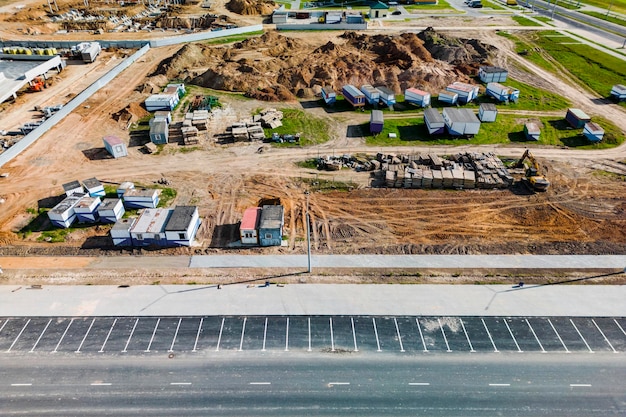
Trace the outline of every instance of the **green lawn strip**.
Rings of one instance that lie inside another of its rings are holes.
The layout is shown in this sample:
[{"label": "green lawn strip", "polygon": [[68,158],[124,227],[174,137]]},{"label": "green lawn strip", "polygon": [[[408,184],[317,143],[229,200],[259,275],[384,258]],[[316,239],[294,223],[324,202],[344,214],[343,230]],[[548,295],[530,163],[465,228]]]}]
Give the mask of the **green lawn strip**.
[{"label": "green lawn strip", "polygon": [[448,10],[456,13],[460,12],[452,7],[446,0],[440,0],[435,4],[414,4],[404,5],[404,7],[407,11],[438,10],[436,11]]},{"label": "green lawn strip", "polygon": [[626,14],[626,0],[614,0],[610,1],[604,0],[585,0],[583,3],[603,9],[606,9],[609,4],[612,4],[610,11],[619,13]]},{"label": "green lawn strip", "polygon": [[494,1],[486,0],[482,0],[481,2],[485,8],[489,8],[493,10],[505,10],[505,8],[501,6],[498,2]]},{"label": "green lawn strip", "polygon": [[240,42],[252,37],[256,37],[261,35],[265,32],[261,31],[248,32],[250,33],[236,35],[217,38],[211,39],[204,42],[210,45],[215,45],[226,44],[236,42]]},{"label": "green lawn strip", "polygon": [[623,19],[616,16],[608,15],[608,17],[606,13],[601,13],[593,11],[581,11],[581,13],[612,23],[623,26],[626,26],[626,20]]},{"label": "green lawn strip", "polygon": [[[328,123],[323,119],[315,117],[301,110],[295,109],[282,109],[283,115],[282,126],[275,129],[264,129],[266,137],[271,137],[272,133],[285,134],[291,134],[302,133],[299,145],[304,146],[325,143],[330,139]],[[299,144],[284,143],[282,144],[274,144],[278,146],[296,146]]]},{"label": "green lawn strip", "polygon": [[522,16],[516,15],[511,17],[513,18],[512,19],[520,25],[523,26],[542,26],[541,24],[535,21]]}]

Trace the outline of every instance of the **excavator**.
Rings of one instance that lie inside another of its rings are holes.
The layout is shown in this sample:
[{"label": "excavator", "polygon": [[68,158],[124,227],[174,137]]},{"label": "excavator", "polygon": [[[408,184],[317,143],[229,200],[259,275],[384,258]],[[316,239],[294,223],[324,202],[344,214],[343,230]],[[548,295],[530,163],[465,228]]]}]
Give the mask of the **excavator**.
[{"label": "excavator", "polygon": [[[539,165],[533,154],[527,149],[514,167],[519,168],[526,167],[525,176],[525,180],[534,191],[545,191],[549,188],[550,183],[542,173]],[[529,164],[524,164],[527,159]]]},{"label": "excavator", "polygon": [[30,92],[36,92],[43,91],[43,90],[46,86],[44,81],[42,77],[35,77],[31,82],[29,89]]}]

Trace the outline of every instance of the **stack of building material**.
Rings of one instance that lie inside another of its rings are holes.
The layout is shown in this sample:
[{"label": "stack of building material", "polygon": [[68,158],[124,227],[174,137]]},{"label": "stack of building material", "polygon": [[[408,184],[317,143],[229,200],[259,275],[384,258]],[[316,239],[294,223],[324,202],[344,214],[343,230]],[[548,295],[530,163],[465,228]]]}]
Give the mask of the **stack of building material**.
[{"label": "stack of building material", "polygon": [[392,188],[395,186],[396,175],[396,171],[392,171],[388,170],[389,171],[385,171],[385,183],[387,187]]},{"label": "stack of building material", "polygon": [[402,170],[398,169],[396,172],[396,180],[394,186],[394,188],[401,188],[404,186],[405,180],[405,172],[402,168]]},{"label": "stack of building material", "polygon": [[433,171],[429,169],[427,170],[423,170],[422,173],[422,187],[425,188],[432,188],[433,178]]},{"label": "stack of building material", "polygon": [[277,110],[273,108],[269,108],[261,112],[259,116],[260,116],[258,121],[260,121],[262,126],[272,129],[275,129],[282,126],[282,120],[284,116],[282,111]]},{"label": "stack of building material", "polygon": [[441,168],[443,165],[443,163],[439,157],[435,154],[431,154],[428,154],[427,158],[429,158],[426,160],[430,161],[429,164],[433,166],[436,169],[441,169]]},{"label": "stack of building material", "polygon": [[612,87],[610,94],[611,98],[619,102],[622,101],[626,101],[626,85],[622,85],[618,84]]},{"label": "stack of building material", "polygon": [[248,123],[246,127],[249,140],[261,140],[265,139],[265,134],[261,125],[261,123]]},{"label": "stack of building material", "polygon": [[431,170],[432,178],[432,182],[431,184],[432,188],[442,188],[445,186],[447,187],[451,185],[451,174],[450,177],[450,184],[447,183],[447,181],[446,174],[450,172],[446,170]]},{"label": "stack of building material", "polygon": [[195,110],[193,113],[192,121],[191,119],[192,126],[196,127],[199,130],[207,130],[207,124],[209,117],[209,111],[207,110]]},{"label": "stack of building material", "polygon": [[249,139],[247,127],[243,124],[239,123],[237,124],[232,125],[231,129],[231,133],[234,141],[248,141]]},{"label": "stack of building material", "polygon": [[474,171],[467,170],[463,170],[463,188],[475,188],[476,184],[476,175]]},{"label": "stack of building material", "polygon": [[183,137],[183,143],[186,145],[196,144],[199,142],[198,133],[199,133],[198,129],[194,126],[184,126],[184,124],[181,128],[181,132]]},{"label": "stack of building material", "polygon": [[457,165],[455,165],[452,170],[448,171],[452,173],[452,183],[451,187],[457,189],[464,188],[464,172],[463,168]]}]

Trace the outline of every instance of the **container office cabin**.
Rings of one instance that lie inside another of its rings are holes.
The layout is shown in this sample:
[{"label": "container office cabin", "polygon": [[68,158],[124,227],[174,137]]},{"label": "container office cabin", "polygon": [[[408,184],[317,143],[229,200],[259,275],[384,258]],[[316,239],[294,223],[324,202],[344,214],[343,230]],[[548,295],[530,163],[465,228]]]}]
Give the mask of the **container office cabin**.
[{"label": "container office cabin", "polygon": [[481,122],[495,122],[497,115],[497,109],[495,105],[491,103],[481,103],[479,107],[478,117]]},{"label": "container office cabin", "polygon": [[626,99],[626,85],[622,85],[618,84],[613,86],[610,93],[610,97],[619,102],[621,101],[625,101]]},{"label": "container office cabin", "polygon": [[149,136],[150,136],[150,141],[155,144],[167,144],[169,136],[169,126],[165,120],[159,120],[152,123],[151,124]]},{"label": "container office cabin", "polygon": [[123,198],[124,193],[128,190],[133,189],[135,188],[134,183],[127,181],[125,181],[120,184],[116,190],[117,197],[119,198]]},{"label": "container office cabin", "polygon": [[149,121],[151,122],[155,122],[161,120],[165,120],[168,125],[172,123],[172,120],[171,111],[163,110],[159,110],[154,113],[154,117]]},{"label": "container office cabin", "polygon": [[132,246],[132,241],[130,231],[138,219],[135,217],[130,217],[132,218],[119,219],[113,226],[110,231],[110,234],[114,245],[119,246]]},{"label": "container office cabin", "polygon": [[123,141],[119,138],[115,136],[105,136],[103,139],[105,149],[115,158],[126,157],[128,154],[126,146]]},{"label": "container office cabin", "polygon": [[125,191],[123,198],[125,208],[156,208],[159,202],[159,196],[160,190],[156,189],[129,189]]},{"label": "container office cabin", "polygon": [[63,186],[62,186],[67,197],[71,196],[75,194],[79,194],[82,196],[85,192],[84,188],[78,180],[63,184]]},{"label": "container office cabin", "polygon": [[519,98],[519,90],[511,87],[505,86],[496,82],[492,82],[487,84],[486,90],[486,94],[501,102],[509,102],[507,101],[516,102]]},{"label": "container office cabin", "polygon": [[90,197],[104,197],[106,194],[103,184],[98,180],[94,177],[84,180],[83,181],[83,185]]},{"label": "container office cabin", "polygon": [[527,122],[524,126],[524,134],[526,139],[530,141],[538,141],[540,138],[540,128],[538,124],[534,122]]},{"label": "container office cabin", "polygon": [[479,88],[480,87],[469,84],[460,82],[454,82],[446,87],[447,91],[458,94],[458,102],[462,104],[466,104],[470,102],[478,96]]},{"label": "container office cabin", "polygon": [[354,107],[361,107],[365,106],[365,95],[361,93],[362,92],[352,85],[345,85],[342,89],[342,93],[345,99]]},{"label": "container office cabin", "polygon": [[178,103],[179,102],[179,98],[177,94],[153,94],[146,99],[144,103],[147,111],[152,112],[160,110],[164,110],[169,111],[173,110]]},{"label": "container office cabin", "polygon": [[84,196],[74,207],[75,214],[79,223],[95,223],[99,218],[97,210],[101,202],[99,197]]},{"label": "container office cabin", "polygon": [[583,134],[590,142],[594,143],[598,143],[603,139],[604,133],[604,129],[597,124],[593,122],[589,122],[584,125]]},{"label": "container office cabin", "polygon": [[263,206],[259,223],[259,242],[260,246],[280,246],[282,242],[282,237],[284,222],[284,210],[282,205],[266,205]]},{"label": "container office cabin", "polygon": [[392,108],[395,103],[396,105],[395,93],[391,90],[388,88],[384,86],[378,86],[376,87],[379,92],[380,96],[380,101],[384,104],[390,108]]},{"label": "container office cabin", "polygon": [[180,99],[181,98],[186,94],[185,84],[183,83],[170,83],[165,87],[168,88],[175,87],[177,93]]},{"label": "container office cabin", "polygon": [[334,104],[336,101],[336,93],[333,88],[329,86],[326,86],[322,88],[321,94],[324,101],[326,105],[330,106]]},{"label": "container office cabin", "polygon": [[454,136],[472,136],[478,133],[480,126],[480,121],[473,112],[469,109],[444,108],[442,115],[449,133]]},{"label": "container office cabin", "polygon": [[483,83],[498,82],[505,82],[508,76],[508,71],[502,68],[494,66],[480,66],[478,74],[479,78]]},{"label": "container office cabin", "polygon": [[438,93],[438,102],[454,105],[457,103],[458,99],[458,94],[456,93],[445,90],[443,90]]},{"label": "container office cabin", "polygon": [[591,121],[591,118],[585,113],[582,110],[575,108],[568,109],[566,114],[565,119],[573,128],[583,128],[585,124]]},{"label": "container office cabin", "polygon": [[375,134],[381,133],[384,127],[384,121],[383,112],[380,110],[372,110],[370,117],[370,133]]},{"label": "container office cabin", "polygon": [[165,231],[165,225],[169,219],[172,211],[169,209],[144,209],[135,223],[130,229],[130,233],[132,245],[137,247],[146,246],[168,246]]},{"label": "container office cabin", "polygon": [[52,224],[58,227],[64,228],[68,228],[76,221],[77,217],[74,208],[76,204],[80,201],[83,196],[81,195],[72,195],[67,197],[51,209],[47,213]]},{"label": "container office cabin", "polygon": [[365,96],[368,103],[372,106],[377,107],[380,99],[380,94],[379,90],[371,85],[367,84],[361,86],[361,91]]},{"label": "container office cabin", "polygon": [[100,221],[104,223],[114,223],[121,219],[125,212],[125,208],[121,199],[111,198],[105,198],[98,207],[97,211]]},{"label": "container office cabin", "polygon": [[257,207],[246,208],[240,224],[240,237],[242,245],[259,245],[258,230],[258,226],[262,209],[263,208]]},{"label": "container office cabin", "polygon": [[424,110],[424,119],[429,135],[443,134],[445,130],[445,122],[442,116],[439,111],[433,108],[428,108]]},{"label": "container office cabin", "polygon": [[404,93],[405,101],[422,107],[427,107],[430,105],[431,97],[430,93],[414,88],[407,88]]},{"label": "container office cabin", "polygon": [[164,228],[166,240],[168,246],[191,246],[201,222],[199,216],[197,206],[176,206],[172,211],[166,223]]}]

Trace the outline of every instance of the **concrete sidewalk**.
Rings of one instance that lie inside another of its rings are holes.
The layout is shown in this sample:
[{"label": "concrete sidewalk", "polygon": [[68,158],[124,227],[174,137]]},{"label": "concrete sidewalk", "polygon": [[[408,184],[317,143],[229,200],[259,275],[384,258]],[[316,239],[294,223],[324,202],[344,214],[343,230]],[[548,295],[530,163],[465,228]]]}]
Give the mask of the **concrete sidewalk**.
[{"label": "concrete sidewalk", "polygon": [[262,287],[237,284],[223,286],[220,290],[215,286],[142,286],[123,288],[112,286],[45,286],[40,289],[11,286],[0,286],[0,316],[127,316],[256,315],[389,315],[468,316],[626,316],[626,286],[544,285],[517,288],[501,285],[489,286],[469,285],[339,285],[311,284]]}]

